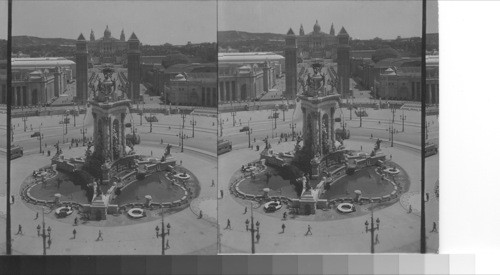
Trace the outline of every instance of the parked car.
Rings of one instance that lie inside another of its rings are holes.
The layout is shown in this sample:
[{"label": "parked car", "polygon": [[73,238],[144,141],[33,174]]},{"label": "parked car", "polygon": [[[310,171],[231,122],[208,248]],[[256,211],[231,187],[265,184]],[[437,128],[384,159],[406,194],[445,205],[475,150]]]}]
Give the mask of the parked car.
[{"label": "parked car", "polygon": [[34,137],[39,137],[41,135],[39,131],[35,132],[31,135],[32,139]]},{"label": "parked car", "polygon": [[249,127],[248,126],[244,126],[244,127],[240,129],[240,132],[245,132],[249,130]]}]

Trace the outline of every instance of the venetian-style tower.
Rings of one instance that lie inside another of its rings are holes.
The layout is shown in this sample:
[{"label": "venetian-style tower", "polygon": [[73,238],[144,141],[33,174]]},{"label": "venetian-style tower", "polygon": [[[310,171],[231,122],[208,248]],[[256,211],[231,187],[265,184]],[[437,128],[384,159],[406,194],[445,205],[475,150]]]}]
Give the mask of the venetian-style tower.
[{"label": "venetian-style tower", "polygon": [[286,98],[291,99],[295,99],[297,92],[297,40],[296,36],[291,28],[290,28],[285,39],[285,59],[286,81],[286,87],[285,94]]},{"label": "venetian-style tower", "polygon": [[127,94],[129,98],[134,102],[140,101],[140,55],[141,55],[139,47],[140,42],[135,34],[133,32],[128,41],[128,63],[127,65],[128,69],[128,73],[129,89]]},{"label": "venetian-style tower", "polygon": [[76,96],[73,102],[86,103],[88,98],[88,59],[87,42],[81,33],[77,40],[76,45]]},{"label": "venetian-style tower", "polygon": [[343,26],[338,35],[339,44],[337,48],[337,67],[339,79],[338,85],[338,89],[340,93],[344,98],[349,95],[350,91],[350,55],[349,36],[344,27]]}]

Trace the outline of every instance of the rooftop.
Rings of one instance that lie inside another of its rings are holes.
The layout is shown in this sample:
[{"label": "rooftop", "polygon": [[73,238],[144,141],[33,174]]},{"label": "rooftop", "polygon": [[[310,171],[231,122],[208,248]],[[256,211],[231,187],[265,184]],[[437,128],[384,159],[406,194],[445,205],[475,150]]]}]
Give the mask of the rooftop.
[{"label": "rooftop", "polygon": [[219,64],[238,63],[259,63],[267,61],[280,61],[285,60],[283,56],[276,54],[272,52],[246,52],[242,53],[241,52],[237,53],[219,53],[218,58]]}]

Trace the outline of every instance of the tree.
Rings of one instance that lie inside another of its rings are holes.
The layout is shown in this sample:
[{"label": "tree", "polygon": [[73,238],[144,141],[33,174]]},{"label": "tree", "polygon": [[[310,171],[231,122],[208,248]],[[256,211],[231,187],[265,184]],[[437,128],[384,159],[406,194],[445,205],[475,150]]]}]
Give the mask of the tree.
[{"label": "tree", "polygon": [[387,47],[375,51],[372,56],[372,60],[376,63],[384,59],[391,58],[397,58],[401,57],[400,53],[394,49],[389,47]]}]

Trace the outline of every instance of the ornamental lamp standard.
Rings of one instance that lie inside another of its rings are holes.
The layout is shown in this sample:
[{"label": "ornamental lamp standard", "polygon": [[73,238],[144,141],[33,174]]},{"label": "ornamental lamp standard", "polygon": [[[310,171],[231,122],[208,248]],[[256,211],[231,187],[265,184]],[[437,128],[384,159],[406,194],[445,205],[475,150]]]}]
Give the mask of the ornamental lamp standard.
[{"label": "ornamental lamp standard", "polygon": [[235,117],[237,114],[234,110],[234,106],[233,108],[233,112],[232,110],[231,115],[233,119],[233,128],[235,125]]},{"label": "ornamental lamp standard", "polygon": [[27,128],[26,121],[27,123],[28,118],[27,113],[24,113],[22,117],[22,121],[24,122],[24,132],[26,132]]},{"label": "ornamental lamp standard", "polygon": [[159,231],[160,229],[157,225],[155,229],[157,237],[161,236],[161,255],[165,255],[165,250],[167,249],[165,246],[165,236],[168,235],[169,235],[170,228],[170,224],[167,224],[167,232],[165,232],[164,215],[163,206],[161,209],[161,234]]},{"label": "ornamental lamp standard", "polygon": [[[371,252],[372,254],[375,253],[375,246],[374,233],[377,229],[378,232],[380,225],[380,220],[378,217],[376,220],[376,228],[374,224],[373,209],[371,212],[371,223],[370,223],[367,221],[365,221],[365,228],[366,232],[369,232],[370,230],[371,236]],[[368,226],[371,225],[370,227]]]},{"label": "ornamental lamp standard", "polygon": [[85,142],[85,135],[87,132],[87,127],[86,129],[83,125],[82,127],[84,128],[80,129],[80,133],[82,134],[82,140],[84,144]]},{"label": "ornamental lamp standard", "polygon": [[296,123],[292,123],[294,122],[290,123],[290,127],[292,130],[292,141],[296,140],[295,139],[295,133]]},{"label": "ornamental lamp standard", "polygon": [[[251,217],[249,222],[248,218],[245,222],[246,227],[248,231],[248,229],[249,223],[250,225],[250,229],[249,229],[251,237],[251,253],[254,254],[255,254],[255,233],[256,231],[258,236],[259,232],[259,228],[260,224],[258,221],[254,224],[253,209],[253,202],[251,202]],[[257,229],[255,229],[254,225],[255,225]]]},{"label": "ornamental lamp standard", "polygon": [[194,132],[195,126],[197,123],[194,118],[194,116],[192,116],[192,118],[190,122],[190,123],[192,126],[192,138],[194,138]]},{"label": "ornamental lamp standard", "polygon": [[253,131],[250,127],[250,119],[248,122],[248,128],[246,132],[247,132],[248,138],[248,147],[251,148],[251,135]]},{"label": "ornamental lamp standard", "polygon": [[402,108],[402,115],[400,115],[400,117],[402,121],[402,132],[404,132],[404,125],[405,125],[404,123],[406,119],[406,114],[405,116],[404,111]]}]

